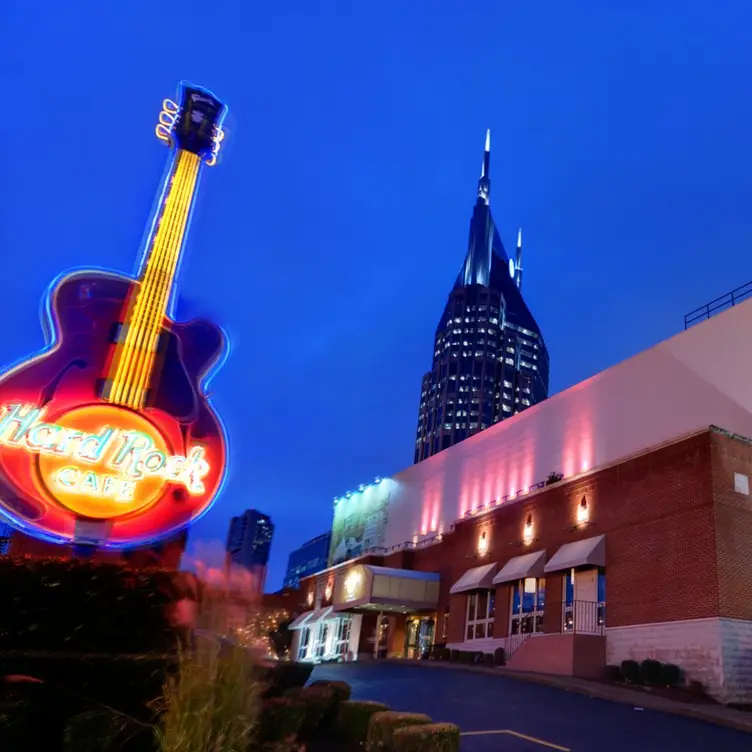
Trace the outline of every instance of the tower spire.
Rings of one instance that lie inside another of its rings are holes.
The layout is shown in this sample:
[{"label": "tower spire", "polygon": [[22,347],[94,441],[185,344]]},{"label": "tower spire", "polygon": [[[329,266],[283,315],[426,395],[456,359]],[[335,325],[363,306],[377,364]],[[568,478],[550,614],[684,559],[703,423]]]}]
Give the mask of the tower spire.
[{"label": "tower spire", "polygon": [[521,290],[522,278],[522,232],[521,227],[518,230],[518,234],[516,251],[515,272],[515,281],[519,290]]},{"label": "tower spire", "polygon": [[488,204],[490,195],[490,129],[487,129],[485,143],[481,172],[478,185],[478,197]]}]

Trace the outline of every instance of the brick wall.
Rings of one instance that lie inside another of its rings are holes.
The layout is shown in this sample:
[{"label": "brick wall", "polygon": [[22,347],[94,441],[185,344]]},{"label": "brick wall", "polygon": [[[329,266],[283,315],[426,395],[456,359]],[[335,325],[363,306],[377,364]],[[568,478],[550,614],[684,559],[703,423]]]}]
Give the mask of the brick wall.
[{"label": "brick wall", "polygon": [[[719,590],[715,559],[715,522],[711,468],[713,435],[709,430],[569,483],[563,482],[543,489],[523,502],[496,509],[459,522],[439,545],[414,551],[413,565],[417,569],[441,573],[440,609],[450,608],[451,638],[458,637],[457,619],[464,622],[461,599],[449,598],[448,591],[467,569],[494,560],[501,566],[514,556],[545,548],[549,559],[562,544],[606,533],[608,624],[613,626],[715,616],[719,614]],[[546,594],[552,608],[560,599],[560,577],[549,575]],[[575,527],[577,508],[584,496],[588,505],[589,523],[583,527]],[[532,519],[534,540],[526,547],[522,540],[523,527],[529,515]],[[477,556],[477,541],[485,531],[489,550],[482,559]],[[497,610],[505,605],[509,589],[497,590]]]},{"label": "brick wall", "polygon": [[720,615],[740,619],[752,619],[752,514],[752,496],[735,490],[735,474],[739,474],[746,482],[748,489],[752,486],[752,446],[746,441],[713,432],[712,437],[712,478],[713,484],[715,541],[717,550],[719,601]]}]

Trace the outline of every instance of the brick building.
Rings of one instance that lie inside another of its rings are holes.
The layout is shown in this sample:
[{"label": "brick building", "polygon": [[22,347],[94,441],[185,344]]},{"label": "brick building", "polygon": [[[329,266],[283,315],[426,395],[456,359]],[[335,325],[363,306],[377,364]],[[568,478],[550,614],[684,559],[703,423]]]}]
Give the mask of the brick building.
[{"label": "brick building", "polygon": [[[752,364],[752,351],[744,341],[752,326],[752,300],[727,311],[389,479],[382,492],[388,499],[384,545],[302,581],[298,601],[305,610],[295,621],[294,653],[299,660],[352,659],[394,655],[417,657],[433,643],[485,653],[503,647],[511,668],[584,676],[599,675],[607,663],[652,657],[681,665],[689,679],[701,681],[714,696],[726,702],[752,701],[752,501],[749,494],[752,466]],[[561,480],[543,480],[550,471],[561,471]]]}]

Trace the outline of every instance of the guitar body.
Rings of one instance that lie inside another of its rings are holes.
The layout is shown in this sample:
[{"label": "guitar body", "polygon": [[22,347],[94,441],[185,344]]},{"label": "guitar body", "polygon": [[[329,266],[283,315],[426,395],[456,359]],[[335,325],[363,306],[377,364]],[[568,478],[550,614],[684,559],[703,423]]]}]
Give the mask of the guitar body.
[{"label": "guitar body", "polygon": [[[130,277],[101,271],[79,271],[60,278],[44,301],[47,349],[38,355],[20,363],[0,375],[0,407],[19,404],[43,409],[43,422],[94,434],[106,427],[154,435],[164,456],[186,456],[192,447],[200,447],[208,467],[201,478],[202,492],[189,492],[185,484],[166,482],[148,492],[149,499],[141,506],[123,503],[123,514],[110,515],[106,510],[67,505],[44,477],[45,467],[55,471],[57,459],[27,450],[22,441],[0,443],[0,507],[41,536],[62,542],[73,538],[76,519],[108,520],[108,546],[123,547],[150,542],[183,528],[187,518],[194,519],[209,507],[221,484],[226,462],[225,432],[204,391],[204,385],[226,350],[226,338],[220,329],[206,320],[178,323],[165,316],[162,321],[155,368],[150,378],[146,402],[138,411],[109,403],[103,396],[104,381],[126,309],[138,283]],[[6,428],[6,439],[16,424]],[[147,477],[142,484],[157,482]]]}]

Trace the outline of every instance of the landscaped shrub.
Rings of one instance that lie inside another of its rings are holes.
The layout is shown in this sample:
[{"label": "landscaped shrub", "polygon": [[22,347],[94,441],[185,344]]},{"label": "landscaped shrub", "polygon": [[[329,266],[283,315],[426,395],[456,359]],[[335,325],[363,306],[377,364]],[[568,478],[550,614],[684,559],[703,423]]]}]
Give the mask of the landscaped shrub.
[{"label": "landscaped shrub", "polygon": [[396,729],[393,734],[395,748],[401,752],[460,752],[460,729],[456,725],[447,723],[436,723],[423,725],[408,726]]},{"label": "landscaped shrub", "polygon": [[366,742],[370,721],[375,714],[390,710],[388,706],[382,703],[367,701],[344,701],[339,706],[334,729],[334,734],[336,738],[348,744],[361,745]]},{"label": "landscaped shrub", "polygon": [[494,664],[494,654],[492,653],[487,653],[483,654],[483,663],[488,666],[493,666]]},{"label": "landscaped shrub", "polygon": [[699,697],[705,695],[705,690],[704,686],[701,681],[695,680],[689,681],[688,688],[689,692]]},{"label": "landscaped shrub", "polygon": [[280,698],[270,698],[263,701],[255,739],[259,743],[264,743],[289,740],[297,735],[303,724],[306,714],[306,705],[296,697],[282,697]]},{"label": "landscaped shrub", "polygon": [[682,680],[682,672],[680,667],[674,664],[668,663],[662,665],[661,672],[661,684],[667,687],[676,687],[680,685]]},{"label": "landscaped shrub", "polygon": [[652,659],[644,659],[640,665],[640,677],[643,683],[649,686],[660,686],[662,682],[662,665],[659,661]]},{"label": "landscaped shrub", "polygon": [[393,752],[397,750],[393,736],[395,730],[407,726],[431,724],[431,718],[424,714],[399,712],[395,711],[385,711],[377,713],[372,717],[368,728],[367,741],[367,748],[369,752]]},{"label": "landscaped shrub", "polygon": [[269,697],[282,696],[287,690],[304,687],[310,678],[314,666],[310,664],[287,662],[280,662],[263,672],[263,679],[268,685],[265,696]]},{"label": "landscaped shrub", "polygon": [[321,686],[328,687],[334,691],[337,702],[343,702],[347,701],[351,698],[352,690],[350,685],[346,681],[332,680],[318,680],[313,682],[308,686],[315,687]]},{"label": "landscaped shrub", "polygon": [[178,634],[170,623],[170,609],[182,595],[177,573],[160,569],[132,569],[120,564],[74,559],[35,559],[0,557],[0,651],[59,650],[68,652],[137,653],[174,651]]},{"label": "landscaped shrub", "polygon": [[505,652],[503,647],[498,647],[494,652],[494,662],[496,666],[505,666]]},{"label": "landscaped shrub", "polygon": [[607,665],[605,671],[606,676],[607,680],[613,682],[617,682],[623,679],[621,667],[616,665]]},{"label": "landscaped shrub", "polygon": [[317,680],[310,685],[310,687],[324,687],[329,689],[334,692],[334,701],[326,711],[319,725],[320,729],[330,729],[335,722],[340,704],[349,700],[352,693],[351,687],[347,682],[335,680]]},{"label": "landscaped shrub", "polygon": [[641,676],[640,673],[640,664],[633,660],[624,660],[621,664],[621,673],[625,680],[631,683],[640,683]]},{"label": "landscaped shrub", "polygon": [[456,649],[451,649],[450,652],[450,660],[454,662],[458,662],[460,658],[460,651]]},{"label": "landscaped shrub", "polygon": [[326,713],[335,705],[337,696],[332,688],[324,686],[308,687],[291,689],[286,692],[284,696],[293,698],[301,702],[305,709],[305,716],[300,730],[302,735],[308,735],[315,731],[321,724]]}]

